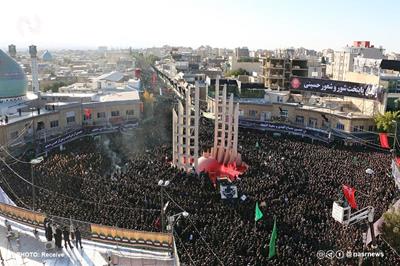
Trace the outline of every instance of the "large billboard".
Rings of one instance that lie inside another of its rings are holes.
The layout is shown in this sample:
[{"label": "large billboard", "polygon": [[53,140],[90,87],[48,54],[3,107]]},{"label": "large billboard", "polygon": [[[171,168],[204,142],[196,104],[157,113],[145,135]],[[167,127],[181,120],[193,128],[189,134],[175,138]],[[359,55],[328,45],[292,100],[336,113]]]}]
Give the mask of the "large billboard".
[{"label": "large billboard", "polygon": [[379,86],[375,85],[358,83],[341,81],[320,79],[312,78],[296,77],[292,77],[290,84],[290,89],[295,90],[308,91],[322,93],[337,95],[353,97],[372,99],[381,100],[381,91]]}]

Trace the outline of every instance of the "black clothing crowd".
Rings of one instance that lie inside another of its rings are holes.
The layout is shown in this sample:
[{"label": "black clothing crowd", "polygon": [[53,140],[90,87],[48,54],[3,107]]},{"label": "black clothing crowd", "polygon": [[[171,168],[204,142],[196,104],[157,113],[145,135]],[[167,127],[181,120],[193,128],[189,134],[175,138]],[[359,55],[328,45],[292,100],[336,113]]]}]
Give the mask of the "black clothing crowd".
[{"label": "black clothing crowd", "polygon": [[[170,180],[170,185],[165,188],[165,202],[170,201],[166,216],[178,213],[183,209],[190,213],[189,217],[179,219],[175,227],[177,245],[181,261],[187,265],[242,265],[297,265],[358,264],[358,258],[347,258],[339,260],[319,259],[316,254],[320,250],[364,251],[361,234],[367,230],[365,222],[345,229],[331,217],[333,201],[342,197],[341,185],[346,184],[364,192],[369,198],[356,193],[356,199],[360,208],[370,205],[375,207],[375,220],[379,218],[400,195],[388,173],[390,168],[390,155],[382,152],[338,145],[327,146],[288,136],[275,137],[260,131],[239,129],[239,151],[249,168],[234,184],[238,187],[239,199],[221,200],[219,190],[213,187],[206,175],[188,174],[169,166],[172,150],[170,144],[166,142],[140,149],[127,149],[128,144],[122,140],[128,137],[118,135],[80,140],[66,145],[67,151],[53,152],[41,163],[34,166],[35,184],[49,190],[37,189],[36,206],[44,213],[95,223],[139,230],[160,231],[160,188],[157,184],[159,180]],[[2,165],[2,174],[22,201],[29,206],[32,202],[31,186],[19,179]],[[201,119],[200,134],[201,151],[210,148],[213,140],[213,125],[209,120]],[[68,228],[54,228],[49,222],[46,237],[55,239],[57,246],[61,247],[61,237],[63,234],[66,248],[70,241]],[[384,242],[378,241],[378,246],[385,256],[378,259],[382,265],[397,265],[400,261]],[[274,220],[276,216],[278,235],[276,256],[268,260],[268,246]],[[121,157],[117,166],[100,145],[104,138],[110,139],[110,148]],[[15,163],[11,166],[23,176],[30,177],[30,165]],[[260,204],[264,217],[254,225],[255,202]],[[156,129],[150,136],[157,139],[163,129]],[[12,193],[8,193],[17,204],[21,204]],[[364,171],[368,168],[374,169],[371,176]],[[77,242],[78,235],[75,227],[75,238]],[[129,140],[135,143],[135,136]]]},{"label": "black clothing crowd", "polygon": [[53,241],[54,238],[55,246],[59,249],[63,248],[62,247],[62,241],[64,238],[64,244],[65,248],[68,248],[68,246],[72,249],[73,249],[70,238],[75,241],[75,246],[82,249],[81,233],[79,227],[75,227],[72,225],[70,225],[70,231],[66,226],[60,227],[62,226],[46,219],[45,220],[44,227],[46,240],[49,241]]}]

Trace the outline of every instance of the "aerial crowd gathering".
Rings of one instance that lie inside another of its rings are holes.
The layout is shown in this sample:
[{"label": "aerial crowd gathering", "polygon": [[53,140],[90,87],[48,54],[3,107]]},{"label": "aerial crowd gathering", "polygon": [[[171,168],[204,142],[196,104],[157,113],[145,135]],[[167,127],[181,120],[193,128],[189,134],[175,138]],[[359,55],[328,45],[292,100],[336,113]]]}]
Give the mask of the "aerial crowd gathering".
[{"label": "aerial crowd gathering", "polygon": [[[345,229],[332,218],[332,202],[342,197],[341,186],[346,183],[370,196],[356,195],[358,205],[362,207],[370,205],[375,207],[375,219],[381,216],[400,194],[389,174],[391,158],[390,154],[361,147],[348,147],[338,144],[329,146],[288,135],[274,136],[265,132],[239,128],[239,149],[243,159],[249,166],[248,170],[235,181],[239,194],[237,199],[222,200],[219,189],[212,185],[206,174],[187,173],[170,166],[172,148],[166,132],[171,132],[170,125],[155,123],[146,126],[151,129],[136,136],[117,134],[111,136],[89,137],[69,143],[64,151],[51,151],[43,162],[34,166],[36,190],[36,209],[47,214],[87,222],[145,231],[161,231],[160,208],[161,202],[159,180],[170,180],[170,185],[165,190],[165,202],[169,202],[165,215],[173,215],[184,210],[190,213],[188,217],[179,219],[175,226],[176,242],[181,262],[187,265],[324,265],[330,262],[317,257],[317,251],[322,250],[363,251],[362,235],[367,229],[364,222]],[[32,187],[2,164],[0,170],[2,187],[18,206],[32,206]],[[200,125],[200,151],[211,147],[213,139],[213,122],[202,117]],[[385,257],[379,258],[381,265],[395,265],[400,260],[378,237],[378,245]],[[31,165],[8,159],[13,168],[22,177],[30,177]],[[277,226],[277,251],[274,257],[268,258],[268,251],[274,220]],[[257,202],[264,216],[255,223],[254,211]],[[117,163],[110,156],[110,150],[119,157]],[[347,263],[357,263],[355,258],[342,259]],[[371,176],[364,171],[369,167],[375,173]],[[104,139],[111,144],[104,149]]]}]

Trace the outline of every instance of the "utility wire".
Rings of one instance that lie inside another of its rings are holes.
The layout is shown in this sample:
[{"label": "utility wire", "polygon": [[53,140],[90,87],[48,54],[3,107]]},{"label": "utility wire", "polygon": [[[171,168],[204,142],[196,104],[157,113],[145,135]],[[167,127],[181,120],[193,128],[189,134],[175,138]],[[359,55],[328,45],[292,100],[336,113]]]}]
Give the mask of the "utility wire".
[{"label": "utility wire", "polygon": [[390,248],[400,259],[400,256],[394,248],[381,236],[383,235],[380,235],[380,237]]},{"label": "utility wire", "polygon": [[[351,139],[357,143],[361,144],[370,148],[371,148],[385,152],[389,152],[389,150],[384,149],[380,147],[381,146],[375,144],[369,143],[367,141],[360,138],[356,136],[352,135],[350,135],[354,137]],[[347,137],[348,136],[343,133],[338,132],[340,131],[335,131],[335,132],[343,137]]]},{"label": "utility wire", "polygon": [[20,163],[31,164],[31,162],[29,161],[23,161],[15,157],[11,154],[2,146],[0,148],[10,157],[16,161]]},{"label": "utility wire", "polygon": [[11,145],[21,137],[29,127],[30,126],[34,123],[33,122],[32,120],[31,122],[27,124],[17,136],[16,138],[10,141],[3,146],[4,148],[4,146],[7,147]]},{"label": "utility wire", "polygon": [[180,241],[179,242],[183,248],[185,253],[186,254],[187,254],[189,258],[193,265],[195,265],[195,264],[190,254],[185,247],[182,240],[181,239],[178,235],[179,234],[175,234],[176,238]]},{"label": "utility wire", "polygon": [[27,208],[30,209],[30,206],[25,203],[25,202],[21,200],[11,187],[4,176],[3,176],[1,172],[0,171],[1,179],[2,179],[4,183],[10,191],[16,198],[18,200]]},{"label": "utility wire", "polygon": [[[197,233],[198,233],[200,237],[207,247],[219,262],[221,265],[225,265],[224,264],[221,260],[212,249],[210,246],[203,237],[201,233],[196,226],[193,221],[190,217],[190,214],[187,218],[195,229]],[[169,199],[180,209],[183,211],[186,211],[177,203],[176,203],[169,194],[168,192],[164,191]]]}]

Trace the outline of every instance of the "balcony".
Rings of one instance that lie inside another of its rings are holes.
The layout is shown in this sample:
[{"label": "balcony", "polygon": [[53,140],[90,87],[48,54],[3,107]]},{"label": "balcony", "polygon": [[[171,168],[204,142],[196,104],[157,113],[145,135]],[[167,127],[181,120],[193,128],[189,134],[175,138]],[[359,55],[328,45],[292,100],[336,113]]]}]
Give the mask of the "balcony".
[{"label": "balcony", "polygon": [[275,64],[267,63],[265,68],[274,69],[284,69],[284,66],[280,64]]}]

